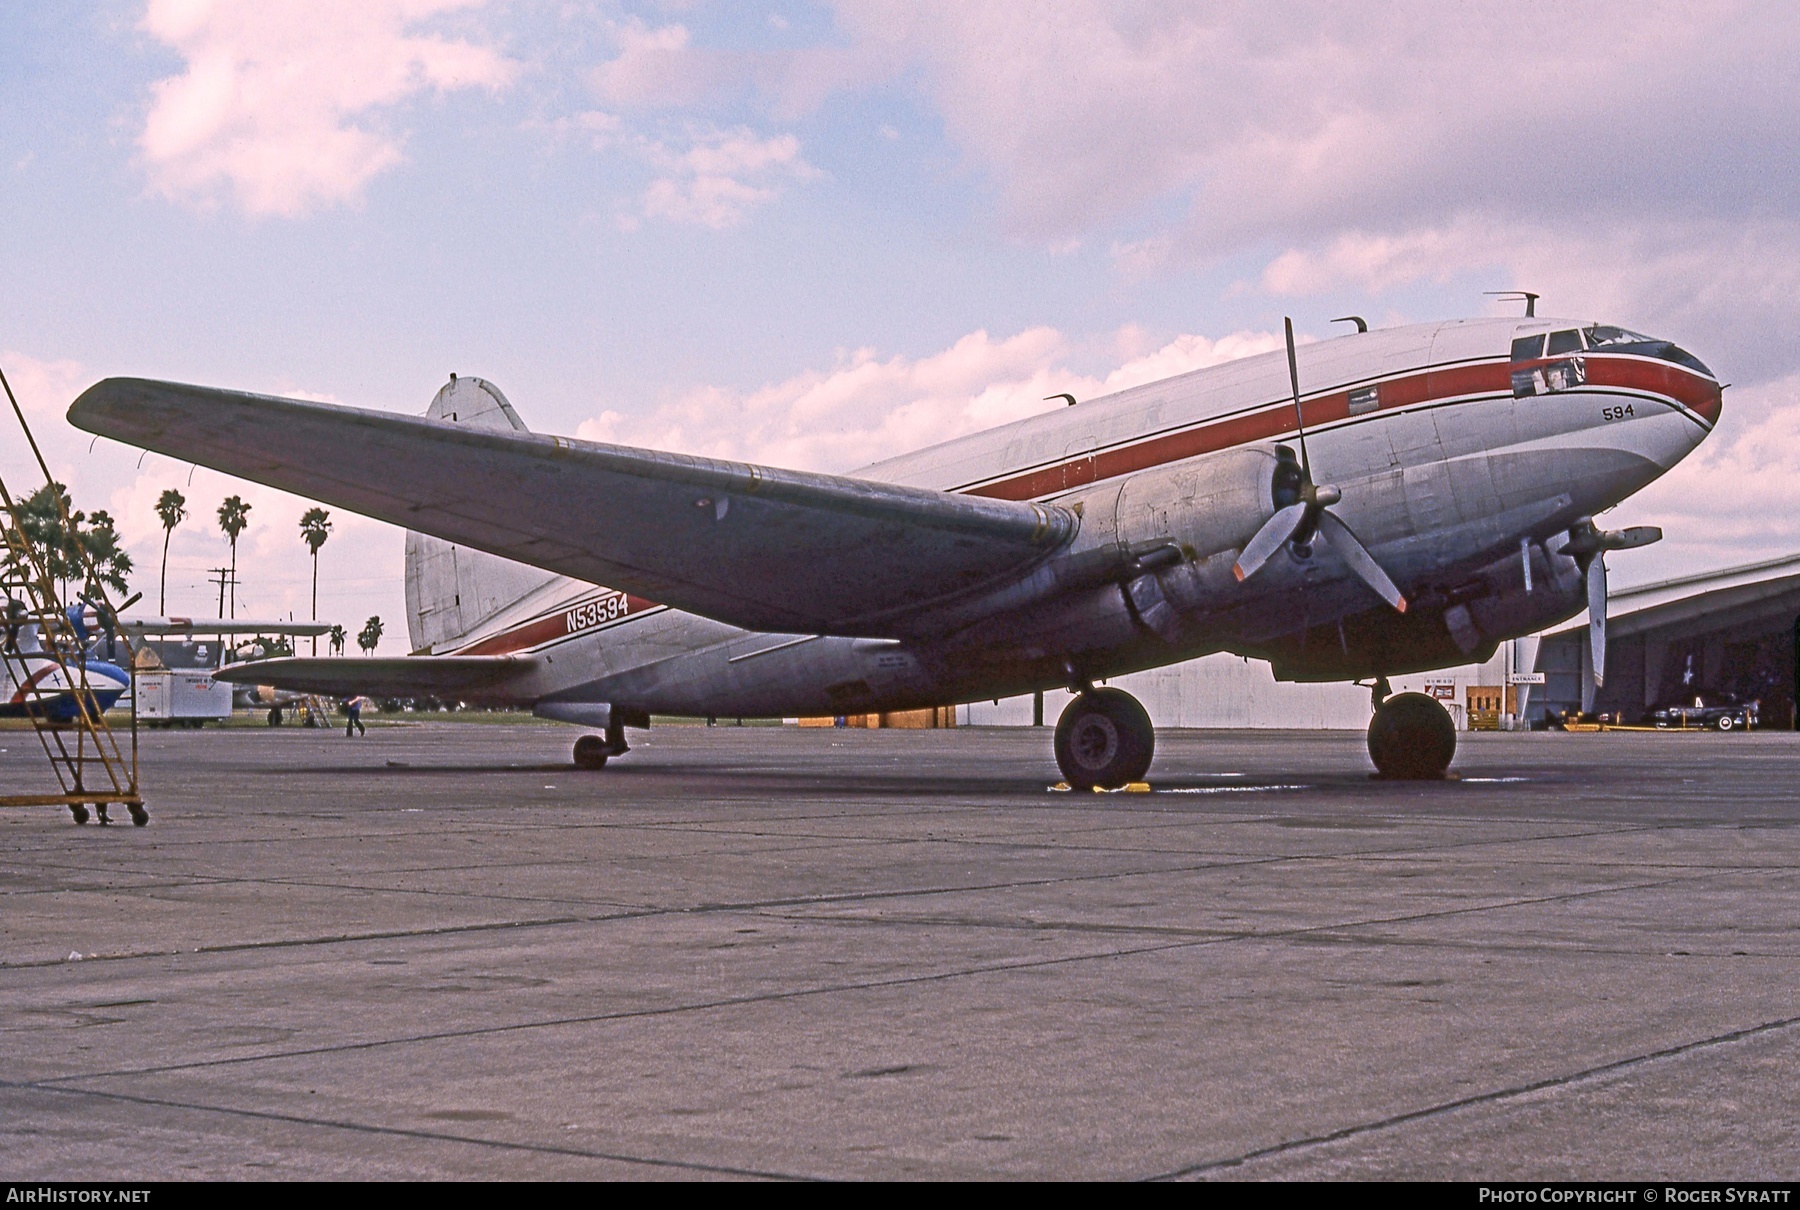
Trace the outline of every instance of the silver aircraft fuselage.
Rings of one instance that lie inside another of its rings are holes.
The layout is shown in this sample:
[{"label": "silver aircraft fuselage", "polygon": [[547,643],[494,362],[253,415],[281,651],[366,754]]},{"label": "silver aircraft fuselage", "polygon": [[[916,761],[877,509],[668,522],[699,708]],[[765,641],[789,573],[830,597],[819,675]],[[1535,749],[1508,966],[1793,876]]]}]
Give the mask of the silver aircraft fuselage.
[{"label": "silver aircraft fuselage", "polygon": [[[547,717],[600,723],[608,710],[766,717],[908,709],[1069,686],[1223,651],[1270,660],[1283,680],[1351,680],[1484,660],[1498,642],[1560,622],[1584,608],[1582,567],[1561,549],[1571,525],[1620,503],[1674,465],[1710,433],[1721,409],[1721,384],[1679,347],[1590,322],[1477,318],[1361,333],[1299,348],[1300,409],[1313,475],[1342,491],[1335,509],[1408,598],[1404,614],[1388,607],[1324,544],[1292,544],[1244,582],[1232,574],[1233,560],[1273,510],[1270,469],[1300,435],[1283,353],[1261,355],[1159,381],[887,460],[854,473],[864,479],[1066,507],[1081,518],[1075,542],[1032,577],[945,613],[919,633],[891,639],[752,632],[565,577],[553,577],[481,618],[413,620],[414,646],[434,654],[531,656],[529,671],[477,699],[529,703]],[[1133,551],[1180,552],[1133,568]]]}]

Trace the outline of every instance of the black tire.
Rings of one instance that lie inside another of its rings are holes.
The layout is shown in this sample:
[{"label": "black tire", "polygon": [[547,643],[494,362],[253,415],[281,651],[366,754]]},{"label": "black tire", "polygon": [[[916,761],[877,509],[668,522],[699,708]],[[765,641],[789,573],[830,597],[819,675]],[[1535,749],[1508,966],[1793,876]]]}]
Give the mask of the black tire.
[{"label": "black tire", "polygon": [[133,825],[139,827],[147,826],[149,819],[148,811],[141,805],[131,804],[129,808]]},{"label": "black tire", "polygon": [[74,822],[78,825],[82,825],[88,822],[90,817],[87,808],[83,805],[78,803],[70,804],[70,809]]},{"label": "black tire", "polygon": [[269,710],[267,717],[267,722],[270,727],[277,727],[282,725],[283,721],[283,710],[279,707],[274,707]]},{"label": "black tire", "polygon": [[603,737],[596,735],[584,735],[575,742],[573,752],[574,765],[579,769],[598,770],[604,768],[611,753],[608,743]]},{"label": "black tire", "polygon": [[1379,773],[1386,778],[1410,780],[1434,780],[1443,778],[1454,755],[1456,744],[1455,727],[1448,713],[1438,701],[1421,693],[1402,693],[1389,698],[1378,707],[1368,729],[1368,749]]},{"label": "black tire", "polygon": [[1154,748],[1154,732],[1151,720],[1139,701],[1120,689],[1104,688],[1081,693],[1064,709],[1056,728],[1054,746],[1057,762],[1068,784],[1078,789],[1116,789],[1143,778],[1151,762]]}]

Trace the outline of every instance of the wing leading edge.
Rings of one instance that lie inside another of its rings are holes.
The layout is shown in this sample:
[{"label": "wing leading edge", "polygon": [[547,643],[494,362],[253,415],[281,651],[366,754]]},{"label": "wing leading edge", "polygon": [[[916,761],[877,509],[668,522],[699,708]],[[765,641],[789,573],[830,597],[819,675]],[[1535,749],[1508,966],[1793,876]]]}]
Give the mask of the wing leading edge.
[{"label": "wing leading edge", "polygon": [[575,578],[628,591],[736,626],[765,631],[878,636],[901,633],[919,611],[1014,579],[1072,540],[1079,522],[1064,509],[540,435],[480,429],[362,409],[140,379],[111,378],[88,388],[69,409],[70,423],[98,434]]}]

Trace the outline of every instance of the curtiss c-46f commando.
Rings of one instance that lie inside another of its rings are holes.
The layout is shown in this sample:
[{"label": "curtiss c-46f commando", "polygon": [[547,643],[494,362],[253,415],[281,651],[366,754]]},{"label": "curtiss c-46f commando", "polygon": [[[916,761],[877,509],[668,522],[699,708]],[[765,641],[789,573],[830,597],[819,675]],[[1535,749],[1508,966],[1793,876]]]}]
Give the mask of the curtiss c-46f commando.
[{"label": "curtiss c-46f commando", "polygon": [[1153,726],[1139,702],[1100,680],[1221,651],[1270,661],[1278,679],[1368,681],[1375,697],[1369,749],[1389,776],[1441,776],[1455,748],[1449,717],[1428,697],[1388,693],[1388,677],[1488,659],[1498,643],[1592,610],[1593,680],[1604,674],[1605,553],[1657,540],[1656,529],[1600,530],[1592,520],[1666,472],[1710,433],[1721,412],[1721,384],[1703,363],[1672,343],[1599,322],[1527,318],[1461,320],[1364,332],[1294,348],[1229,362],[1095,399],[835,476],[531,434],[495,386],[454,376],[421,418],[142,379],[105,379],[76,399],[68,416],[80,428],[407,527],[407,589],[412,657],[260,661],[242,677],[307,692],[434,695],[529,706],[539,715],[595,728],[575,743],[576,764],[596,768],[627,750],[625,730],[659,714],[761,717],[904,710],[1068,687],[1077,693],[1056,727],[1055,757],[1072,785],[1115,787],[1142,777],[1152,758]]}]

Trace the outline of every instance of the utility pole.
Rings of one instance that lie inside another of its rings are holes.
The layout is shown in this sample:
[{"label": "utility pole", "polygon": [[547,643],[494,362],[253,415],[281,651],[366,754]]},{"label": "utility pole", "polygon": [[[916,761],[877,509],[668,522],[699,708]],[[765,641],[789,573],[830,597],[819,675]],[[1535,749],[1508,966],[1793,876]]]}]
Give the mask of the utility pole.
[{"label": "utility pole", "polygon": [[[230,568],[217,568],[211,570],[220,590],[219,609],[219,618],[223,620],[225,613],[225,598],[226,588],[229,583],[235,589],[236,580]],[[221,665],[225,662],[224,649],[225,649],[224,636],[221,632],[217,637],[219,653],[219,661]]]},{"label": "utility pole", "polygon": [[223,621],[225,614],[226,591],[228,584],[234,587],[236,582],[229,568],[216,568],[211,570],[213,579],[219,586],[219,596],[218,617]]}]

